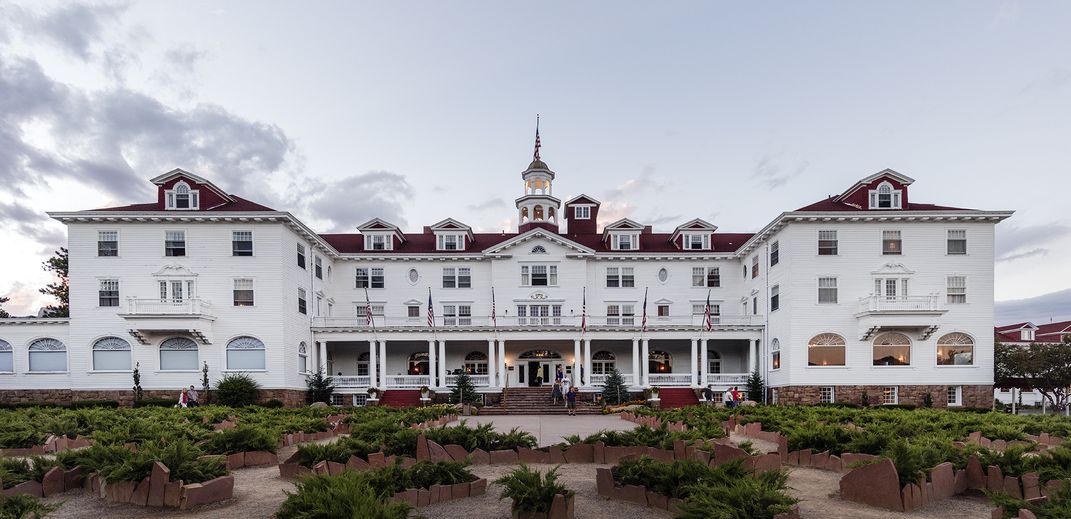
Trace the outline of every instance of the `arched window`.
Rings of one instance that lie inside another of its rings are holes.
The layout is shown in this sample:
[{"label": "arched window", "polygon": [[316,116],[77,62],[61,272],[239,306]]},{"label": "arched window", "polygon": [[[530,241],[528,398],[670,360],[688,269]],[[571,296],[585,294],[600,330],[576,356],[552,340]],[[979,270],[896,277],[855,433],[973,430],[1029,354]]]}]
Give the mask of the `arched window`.
[{"label": "arched window", "polygon": [[527,207],[522,207],[520,213],[520,217],[521,223],[522,223],[526,222],[529,218],[529,212]]},{"label": "arched window", "polygon": [[408,375],[427,375],[430,371],[429,367],[428,352],[426,351],[412,353],[408,359]]},{"label": "arched window", "polygon": [[519,355],[517,359],[528,359],[532,360],[549,359],[562,359],[561,354],[555,351],[549,350],[529,350]]},{"label": "arched window", "polygon": [[66,347],[61,341],[51,338],[44,338],[33,341],[29,346],[29,372],[67,372],[67,364]]},{"label": "arched window", "polygon": [[92,347],[92,352],[93,370],[100,371],[127,371],[131,370],[131,345],[125,340],[118,337],[105,337],[96,341]]},{"label": "arched window", "polygon": [[298,372],[302,374],[308,373],[308,353],[306,344],[300,341],[298,349]]},{"label": "arched window", "polygon": [[808,344],[808,366],[844,366],[846,345],[845,339],[839,335],[831,333],[824,333],[816,336],[811,339]]},{"label": "arched window", "polygon": [[780,369],[781,365],[781,360],[780,343],[778,338],[774,338],[771,343],[771,369],[773,370]]},{"label": "arched window", "polygon": [[592,374],[600,375],[609,373],[611,369],[616,369],[616,357],[613,352],[603,350],[592,353]]},{"label": "arched window", "polygon": [[531,253],[534,254],[545,254],[547,253],[546,249],[542,246],[538,245],[532,248]]},{"label": "arched window", "polygon": [[243,336],[231,340],[227,345],[227,369],[232,370],[265,370],[265,346],[263,342],[258,339],[247,336]]},{"label": "arched window", "polygon": [[0,340],[0,373],[14,373],[13,350],[10,344],[4,340]]},{"label": "arched window", "polygon": [[649,373],[672,373],[672,360],[671,355],[667,352],[659,350],[650,351],[648,360],[649,366]]},{"label": "arched window", "polygon": [[953,332],[940,337],[937,343],[937,365],[973,365],[973,360],[974,342],[973,338],[966,334],[958,332]]},{"label": "arched window", "polygon": [[910,339],[904,334],[896,332],[887,332],[876,337],[873,343],[873,366],[905,366],[910,365],[911,343]]},{"label": "arched window", "polygon": [[473,375],[488,375],[488,358],[486,353],[478,351],[474,351],[467,354],[465,357],[464,369],[466,374]]},{"label": "arched window", "polygon": [[536,205],[533,209],[533,220],[538,221],[544,221],[544,208],[540,205]]},{"label": "arched window", "polygon": [[555,221],[556,216],[556,212],[555,208],[551,206],[552,207],[548,207],[547,211],[548,219],[552,221]]},{"label": "arched window", "polygon": [[370,356],[369,352],[366,351],[358,355],[357,362],[357,376],[369,376]]},{"label": "arched window", "polygon": [[721,373],[722,363],[722,359],[719,352],[712,350],[708,350],[708,373],[716,374],[717,373]]},{"label": "arched window", "polygon": [[173,337],[162,342],[159,349],[160,353],[160,370],[165,371],[196,371],[198,368],[198,348],[196,343],[190,339],[182,337]]}]

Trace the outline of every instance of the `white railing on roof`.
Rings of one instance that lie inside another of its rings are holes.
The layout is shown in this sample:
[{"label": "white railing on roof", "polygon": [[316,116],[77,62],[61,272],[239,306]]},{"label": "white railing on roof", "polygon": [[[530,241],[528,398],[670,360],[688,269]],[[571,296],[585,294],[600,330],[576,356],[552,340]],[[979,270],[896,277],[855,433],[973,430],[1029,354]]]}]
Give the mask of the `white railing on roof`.
[{"label": "white railing on roof", "polygon": [[860,312],[900,312],[923,311],[936,311],[941,310],[939,300],[939,296],[935,294],[924,296],[912,296],[888,297],[876,295],[872,295],[860,298]]},{"label": "white railing on roof", "polygon": [[170,299],[148,298],[126,297],[127,306],[126,313],[130,315],[197,315],[206,314],[212,309],[209,301],[199,298]]}]

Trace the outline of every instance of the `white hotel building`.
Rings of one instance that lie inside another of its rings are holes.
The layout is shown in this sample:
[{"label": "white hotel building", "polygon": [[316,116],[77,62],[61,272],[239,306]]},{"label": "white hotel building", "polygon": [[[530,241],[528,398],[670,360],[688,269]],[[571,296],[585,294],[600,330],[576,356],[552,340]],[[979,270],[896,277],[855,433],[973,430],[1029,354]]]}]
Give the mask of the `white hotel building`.
[{"label": "white hotel building", "polygon": [[[303,401],[306,375],[320,367],[333,375],[340,394],[364,395],[368,387],[395,390],[450,386],[457,370],[467,370],[483,392],[536,384],[536,372],[563,367],[585,392],[596,392],[611,365],[634,387],[743,387],[749,372],[760,370],[770,387],[767,398],[781,403],[860,402],[920,404],[928,392],[937,405],[990,406],[993,393],[993,330],[994,226],[1012,212],[963,209],[912,202],[909,178],[890,169],[865,177],[838,196],[783,213],[754,233],[727,233],[697,218],[665,234],[627,218],[598,227],[599,201],[583,194],[563,202],[552,193],[556,174],[537,156],[520,175],[522,194],[516,201],[519,226],[514,233],[478,233],[451,217],[412,233],[376,218],[345,234],[318,234],[288,212],[271,209],[226,192],[201,177],[178,169],[152,179],[159,192],[154,202],[106,209],[48,213],[69,227],[70,319],[0,319],[0,401],[130,399],[131,369],[137,363],[148,394],[175,395],[179,387],[198,383],[206,362],[213,382],[227,371],[252,373],[270,396],[295,404]],[[366,299],[370,301],[375,327],[366,322]],[[647,328],[640,326],[647,291]],[[712,326],[703,322],[709,296]],[[428,325],[429,290],[435,323]]]}]

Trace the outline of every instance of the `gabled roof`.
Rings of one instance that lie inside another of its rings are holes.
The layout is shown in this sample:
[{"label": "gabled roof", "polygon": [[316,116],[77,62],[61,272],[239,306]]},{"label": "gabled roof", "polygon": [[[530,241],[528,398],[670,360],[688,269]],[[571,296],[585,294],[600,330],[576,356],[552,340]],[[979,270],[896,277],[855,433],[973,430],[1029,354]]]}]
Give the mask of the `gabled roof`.
[{"label": "gabled roof", "polygon": [[875,181],[884,177],[892,179],[903,185],[909,185],[914,182],[914,179],[888,168],[883,170],[862,179],[836,198],[839,201],[845,199],[857,190],[865,186],[869,185]]},{"label": "gabled roof", "polygon": [[211,182],[204,178],[181,169],[177,168],[149,180],[157,186],[163,185],[177,177],[184,177],[202,186],[209,188],[227,201],[233,201],[232,196],[227,193]]},{"label": "gabled roof", "polygon": [[430,226],[429,229],[433,231],[463,231],[470,240],[472,239],[473,235],[472,228],[452,218],[448,218]]},{"label": "gabled roof", "polygon": [[1013,324],[995,327],[995,330],[1002,332],[1012,330],[1019,330],[1025,328],[1031,328],[1035,330],[1039,328],[1031,322],[1022,322]]},{"label": "gabled roof", "polygon": [[379,218],[373,218],[373,219],[357,227],[357,230],[363,234],[368,231],[389,231],[399,237],[402,242],[406,241],[406,237],[397,226]]},{"label": "gabled roof", "polygon": [[572,249],[579,253],[588,254],[592,254],[596,251],[591,248],[552,232],[542,228],[536,227],[524,233],[513,236],[508,239],[489,248],[484,249],[483,252],[487,254],[495,254],[536,238],[542,238]]},{"label": "gabled roof", "polygon": [[671,235],[669,240],[674,241],[682,232],[693,231],[707,231],[711,233],[715,232],[718,227],[700,218],[696,218],[677,227]]},{"label": "gabled roof", "polygon": [[[230,195],[231,201],[211,207],[201,209],[201,212],[276,212],[276,210],[271,208],[242,198],[234,195]],[[140,212],[153,212],[157,211],[164,212],[165,210],[160,203],[148,203],[146,204],[133,204],[129,205],[95,209],[90,211]],[[166,211],[169,213],[178,213],[175,211]]]},{"label": "gabled roof", "polygon": [[601,202],[590,196],[585,194],[581,194],[565,202],[564,205],[581,204],[601,205]]}]

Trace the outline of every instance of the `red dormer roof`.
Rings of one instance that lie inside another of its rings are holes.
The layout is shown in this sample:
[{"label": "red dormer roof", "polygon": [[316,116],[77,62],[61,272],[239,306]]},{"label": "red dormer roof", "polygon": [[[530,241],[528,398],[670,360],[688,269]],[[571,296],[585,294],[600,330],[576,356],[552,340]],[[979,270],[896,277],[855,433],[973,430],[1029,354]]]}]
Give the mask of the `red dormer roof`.
[{"label": "red dormer roof", "polygon": [[[885,169],[859,181],[842,193],[800,208],[796,211],[805,212],[869,211],[881,212],[898,211],[960,211],[969,209],[929,204],[911,203],[908,194],[908,186],[912,184],[914,180],[891,169]],[[884,208],[880,209],[871,209],[869,199],[870,191],[875,190],[884,182],[889,182],[892,188],[901,192],[901,207],[897,209]]]},{"label": "red dormer roof", "polygon": [[[216,212],[276,212],[271,208],[227,193],[211,182],[199,176],[180,169],[175,169],[150,180],[158,187],[158,194],[156,203],[145,203],[95,209],[92,211],[141,212],[203,212],[207,211]],[[180,182],[185,182],[191,189],[197,191],[199,197],[198,210],[168,211],[165,206],[165,192],[172,189]]]},{"label": "red dormer roof", "polygon": [[[202,201],[201,207],[200,211],[225,212],[276,212],[274,209],[233,195],[229,195],[232,201],[228,202],[223,202],[212,206],[208,206]],[[139,212],[165,211],[163,200],[160,200],[155,203],[141,204],[134,204],[122,206],[94,209],[94,211],[116,211]],[[181,211],[166,211],[168,212],[183,212]]]}]

